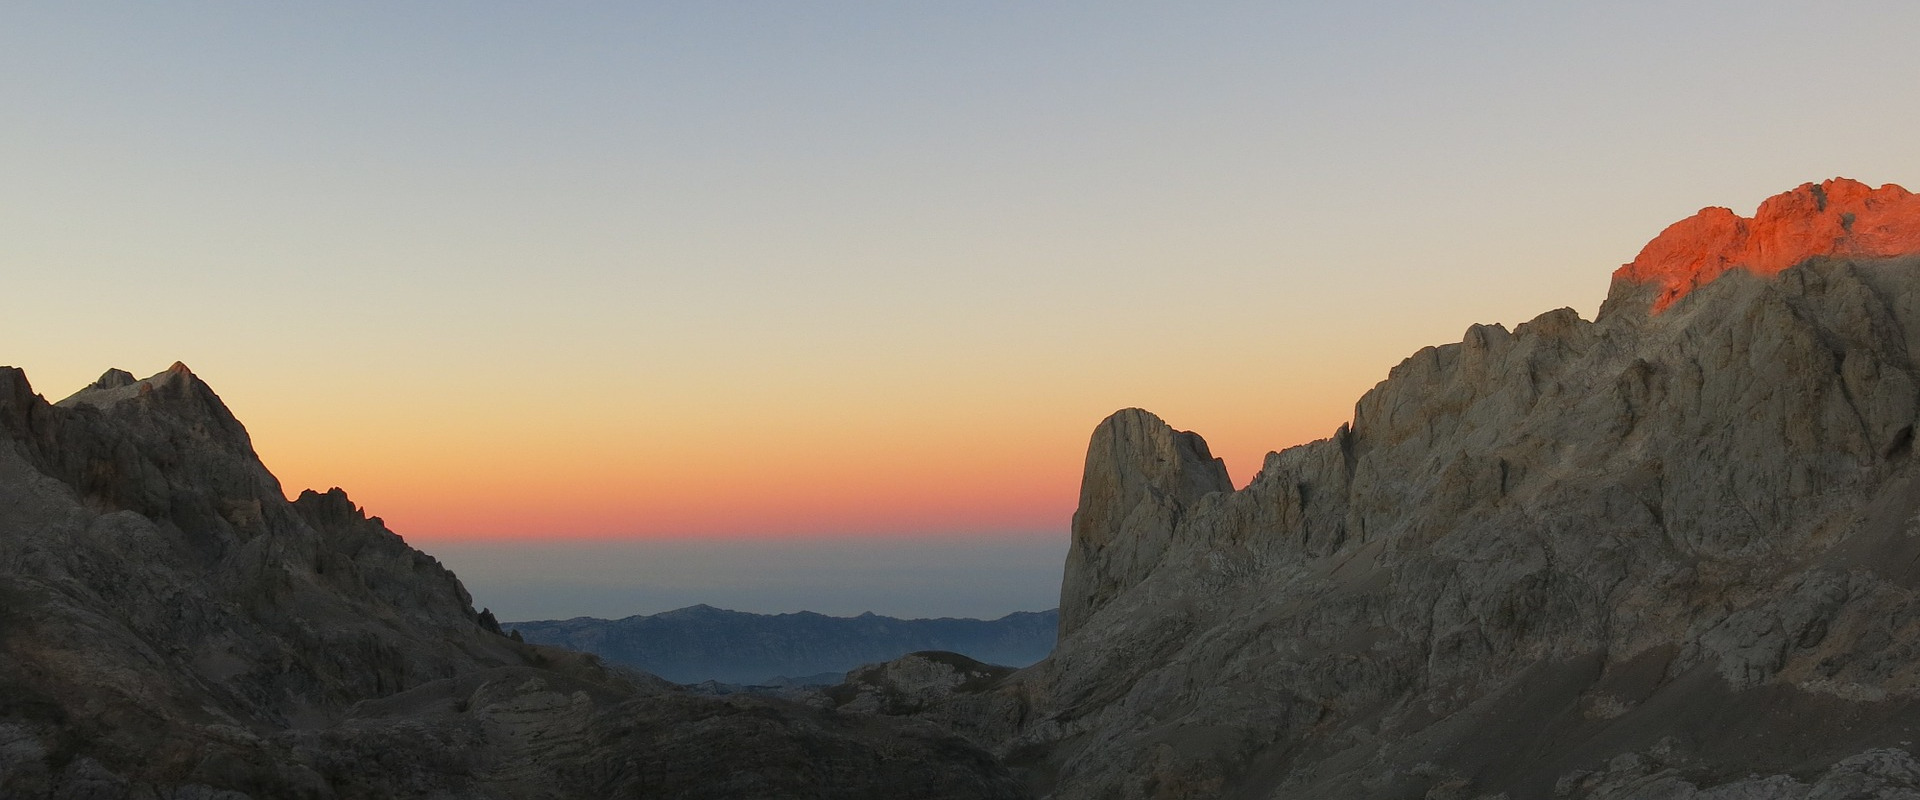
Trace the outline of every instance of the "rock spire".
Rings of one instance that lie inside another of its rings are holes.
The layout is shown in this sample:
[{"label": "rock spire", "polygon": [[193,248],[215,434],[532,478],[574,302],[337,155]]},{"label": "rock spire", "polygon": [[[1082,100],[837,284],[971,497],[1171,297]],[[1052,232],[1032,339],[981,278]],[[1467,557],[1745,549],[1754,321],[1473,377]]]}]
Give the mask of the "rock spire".
[{"label": "rock spire", "polygon": [[1064,638],[1115,595],[1131,587],[1154,568],[1169,545],[1176,526],[1191,507],[1208,494],[1234,490],[1223,461],[1212,456],[1205,441],[1195,433],[1175,430],[1150,412],[1133,408],[1114,413],[1097,427],[1090,442],[1061,594],[1060,631]]}]

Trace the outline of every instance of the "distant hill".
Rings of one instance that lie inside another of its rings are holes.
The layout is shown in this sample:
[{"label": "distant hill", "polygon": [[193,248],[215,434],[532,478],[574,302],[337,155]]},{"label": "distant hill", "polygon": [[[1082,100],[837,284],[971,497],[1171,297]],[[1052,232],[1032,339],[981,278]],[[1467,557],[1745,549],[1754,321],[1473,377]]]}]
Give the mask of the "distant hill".
[{"label": "distant hill", "polygon": [[1042,659],[1052,650],[1058,623],[1057,611],[1017,612],[995,620],[959,619],[901,619],[868,613],[855,617],[833,617],[811,612],[764,615],[698,605],[662,613],[609,620],[588,617],[507,623],[530,642],[596,653],[615,663],[632,666],[683,684],[712,680],[733,683],[765,683],[782,676],[810,676],[829,672],[842,673],[864,664],[890,660],[912,652],[930,650],[954,651],[987,663],[1023,667]]}]

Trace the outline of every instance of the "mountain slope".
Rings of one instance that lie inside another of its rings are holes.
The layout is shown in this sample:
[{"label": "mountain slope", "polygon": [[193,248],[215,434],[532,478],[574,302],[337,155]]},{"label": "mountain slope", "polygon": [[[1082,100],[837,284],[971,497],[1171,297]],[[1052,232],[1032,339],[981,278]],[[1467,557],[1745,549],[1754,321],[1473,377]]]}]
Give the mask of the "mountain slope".
[{"label": "mountain slope", "polygon": [[752,614],[699,605],[662,613],[607,620],[588,617],[508,623],[529,641],[598,654],[606,659],[682,683],[715,680],[732,683],[757,683],[776,676],[796,677],[831,672],[843,673],[864,664],[890,660],[911,652],[933,650],[957,652],[985,662],[1019,667],[1038,661],[1052,649],[1058,625],[1057,612],[1017,612],[995,620],[941,618],[906,620],[870,614],[845,619],[808,612],[773,615]]},{"label": "mountain slope", "polygon": [[[1911,456],[1920,392],[1920,256],[1859,253],[1843,228],[1784,271],[1701,257],[1720,271],[1699,281],[1643,280],[1623,269],[1597,322],[1563,308],[1516,327],[1472,325],[1461,342],[1416,352],[1356,404],[1354,420],[1329,438],[1270,455],[1248,487],[1234,492],[1202,441],[1141,410],[1120,411],[1094,430],[1062,595],[1061,641],[1050,658],[986,691],[963,693],[920,715],[945,720],[1025,768],[1034,785],[1061,798],[1236,797],[1392,798],[1483,797],[1678,798],[1711,797],[1888,797],[1920,787],[1920,650],[1920,473]],[[1907,195],[1834,181],[1801,187],[1768,206],[1803,211],[1745,223],[1758,241],[1834,218],[1869,219],[1875,197]],[[1920,232],[1920,212],[1873,216],[1878,234]]]},{"label": "mountain slope", "polygon": [[877,796],[1016,797],[1021,793],[991,756],[937,731],[755,698],[716,699],[687,696],[642,673],[607,669],[588,656],[513,642],[473,606],[454,575],[364,514],[338,490],[287,499],[255,454],[244,429],[207,385],[178,364],[144,381],[118,370],[56,406],[35,395],[18,369],[0,368],[0,795],[9,798],[552,798],[589,796],[772,797]]}]

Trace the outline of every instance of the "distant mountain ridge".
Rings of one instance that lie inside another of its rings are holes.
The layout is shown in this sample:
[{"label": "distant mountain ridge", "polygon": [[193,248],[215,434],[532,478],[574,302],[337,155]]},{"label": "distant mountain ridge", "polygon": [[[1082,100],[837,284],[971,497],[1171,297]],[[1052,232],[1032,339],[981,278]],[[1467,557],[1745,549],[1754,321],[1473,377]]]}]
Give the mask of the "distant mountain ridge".
[{"label": "distant mountain ridge", "polygon": [[1058,627],[1058,610],[1013,613],[994,620],[952,618],[903,619],[867,613],[854,617],[834,617],[807,611],[774,615],[725,610],[702,604],[651,615],[638,615],[615,620],[586,617],[506,623],[506,627],[518,630],[527,641],[595,653],[612,662],[634,667],[683,684],[714,680],[731,683],[759,683],[778,676],[802,676],[851,670],[861,665],[894,659],[913,651],[940,650],[961,653],[983,662],[1020,667],[1039,661],[1051,651]]}]

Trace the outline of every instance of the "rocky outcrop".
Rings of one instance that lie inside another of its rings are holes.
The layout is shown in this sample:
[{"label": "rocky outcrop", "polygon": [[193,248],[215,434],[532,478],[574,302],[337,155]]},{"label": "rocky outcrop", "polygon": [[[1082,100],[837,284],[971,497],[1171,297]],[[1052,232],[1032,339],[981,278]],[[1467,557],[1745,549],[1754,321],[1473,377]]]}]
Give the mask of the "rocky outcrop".
[{"label": "rocky outcrop", "polygon": [[[1021,768],[1032,786],[1057,798],[1297,797],[1330,798],[1590,798],[1907,796],[1920,720],[1920,558],[1920,468],[1911,456],[1920,398],[1920,256],[1879,256],[1910,233],[1866,213],[1897,188],[1854,197],[1830,181],[1824,203],[1878,238],[1846,239],[1768,277],[1715,254],[1694,273],[1646,272],[1618,282],[1598,322],[1562,308],[1515,327],[1473,325],[1460,342],[1416,352],[1356,404],[1354,420],[1326,439],[1270,455],[1245,489],[1207,475],[1204,445],[1134,409],[1118,413],[1095,432],[1063,600],[1062,637],[1051,657],[985,691],[911,713],[927,719],[972,714],[965,733]],[[1775,252],[1783,236],[1748,231],[1742,245],[1705,239],[1714,252]],[[1813,191],[1803,188],[1759,215],[1774,220]]]},{"label": "rocky outcrop", "polygon": [[1753,218],[1741,217],[1724,207],[1711,207],[1673,225],[1648,244],[1635,260],[1615,271],[1616,282],[1649,288],[1653,312],[1662,311],[1690,292],[1732,269],[1742,269],[1761,277],[1770,277],[1815,257],[1885,258],[1920,252],[1920,198],[1892,183],[1875,189],[1852,179],[1836,178],[1817,184],[1808,183],[1762,202]]},{"label": "rocky outcrop", "polygon": [[842,797],[866,796],[1019,797],[1024,793],[990,755],[939,728],[887,718],[843,715],[771,699],[698,697],[641,673],[606,667],[590,656],[516,642],[488,623],[452,573],[368,516],[338,489],[288,499],[255,454],[244,428],[204,382],[181,364],[141,381],[118,369],[56,406],[35,395],[18,369],[0,368],[0,798],[291,798]]},{"label": "rocky outcrop", "polygon": [[1212,456],[1204,440],[1191,432],[1176,431],[1152,414],[1141,409],[1128,409],[1112,415],[1095,429],[1088,451],[1078,508],[1072,522],[1072,538],[1061,589],[1060,633],[1067,636],[1118,593],[1132,587],[1156,565],[1169,544],[1172,533],[1190,507],[1209,494],[1233,489],[1223,461]]},{"label": "rocky outcrop", "polygon": [[890,660],[915,651],[938,650],[955,652],[993,663],[1027,667],[1051,651],[1058,625],[1056,612],[1017,612],[995,620],[959,619],[900,619],[869,613],[853,617],[833,617],[810,612],[764,615],[698,605],[661,613],[613,620],[582,618],[505,623],[528,641],[594,653],[612,662],[639,669],[681,683],[708,681],[764,685],[775,676],[806,676],[829,672],[841,674],[861,665]]},{"label": "rocky outcrop", "polygon": [[986,664],[957,653],[938,651],[926,651],[908,654],[890,661],[866,665],[851,671],[843,683],[830,689],[829,694],[839,708],[866,713],[913,714],[957,695],[980,693],[1016,671],[1010,667]]},{"label": "rocky outcrop", "polygon": [[[956,734],[977,745],[987,747],[1005,743],[1029,718],[1030,704],[1020,691],[1005,691],[1009,678],[1017,673],[1013,668],[983,663],[956,653],[930,651],[909,654],[887,662],[865,665],[849,673],[843,683],[825,689],[816,695],[820,705],[851,713],[911,717]],[[1014,750],[1002,754],[1016,764],[1035,755]]]}]

